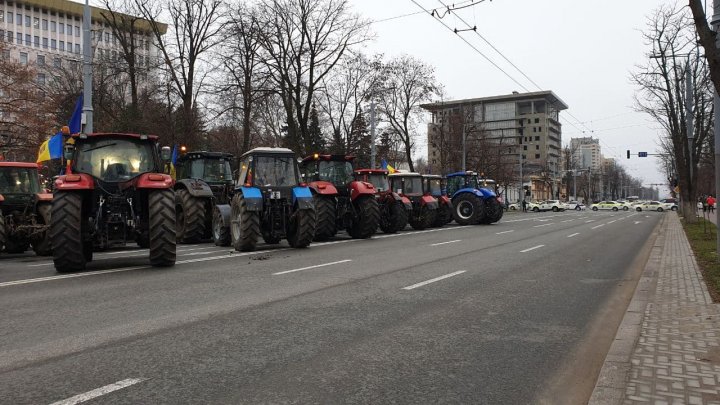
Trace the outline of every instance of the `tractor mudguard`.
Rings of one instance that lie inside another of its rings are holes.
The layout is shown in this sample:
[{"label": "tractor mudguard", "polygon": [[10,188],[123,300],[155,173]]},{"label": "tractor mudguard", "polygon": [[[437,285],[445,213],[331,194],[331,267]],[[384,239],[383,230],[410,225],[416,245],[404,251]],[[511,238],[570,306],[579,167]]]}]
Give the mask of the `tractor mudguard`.
[{"label": "tractor mudguard", "polygon": [[478,191],[482,193],[483,198],[487,199],[491,198],[495,198],[497,197],[494,191],[491,190],[486,188],[480,188]]},{"label": "tractor mudguard", "polygon": [[4,196],[3,198],[2,194],[0,194],[0,202],[4,202]]},{"label": "tractor mudguard", "polygon": [[94,182],[91,176],[83,173],[77,174],[71,174],[58,176],[58,177],[55,181],[55,189],[58,190],[68,191],[79,190],[90,190],[94,189]]},{"label": "tractor mudguard", "polygon": [[451,208],[453,207],[452,202],[449,197],[443,195],[443,196],[438,197],[438,201],[440,205],[447,206],[448,206]]},{"label": "tractor mudguard", "polygon": [[176,181],[175,190],[182,188],[186,189],[191,196],[199,198],[212,198],[213,194],[212,190],[209,185],[205,182],[201,180],[195,179],[184,179]]},{"label": "tractor mudguard", "polygon": [[455,192],[452,197],[453,200],[459,196],[463,193],[471,193],[478,197],[482,199],[486,199],[488,198],[495,197],[494,193],[488,190],[484,189],[463,188]]},{"label": "tractor mudguard", "polygon": [[438,203],[437,199],[431,196],[427,195],[421,197],[421,204],[422,206],[426,206],[430,209],[437,209],[438,207]]},{"label": "tractor mudguard", "polygon": [[302,210],[314,209],[313,196],[311,191],[309,187],[293,187],[293,205],[297,205],[297,209]]},{"label": "tractor mudguard", "polygon": [[324,195],[337,195],[338,193],[337,189],[332,183],[325,181],[313,181],[308,184],[309,187],[314,193]]},{"label": "tractor mudguard", "polygon": [[[37,193],[36,195],[38,203],[39,202],[48,202],[52,201],[53,197],[54,196],[50,193]],[[2,201],[2,197],[0,195],[0,201]]]},{"label": "tractor mudguard", "polygon": [[402,196],[404,197],[401,197],[401,200],[407,210],[412,211],[412,203],[410,199],[406,197]]},{"label": "tractor mudguard", "polygon": [[246,203],[248,211],[262,211],[263,207],[263,200],[262,193],[260,189],[255,187],[240,187],[235,190],[241,192]]},{"label": "tractor mudguard", "polygon": [[158,173],[144,173],[138,177],[134,183],[137,189],[170,189],[174,186],[174,181],[170,175]]},{"label": "tractor mudguard", "polygon": [[221,215],[223,220],[223,224],[228,227],[231,222],[231,206],[228,204],[219,204],[215,206],[217,208]]},{"label": "tractor mudguard", "polygon": [[361,196],[374,195],[376,191],[375,187],[371,183],[360,181],[354,181],[349,184],[351,200],[354,201]]}]

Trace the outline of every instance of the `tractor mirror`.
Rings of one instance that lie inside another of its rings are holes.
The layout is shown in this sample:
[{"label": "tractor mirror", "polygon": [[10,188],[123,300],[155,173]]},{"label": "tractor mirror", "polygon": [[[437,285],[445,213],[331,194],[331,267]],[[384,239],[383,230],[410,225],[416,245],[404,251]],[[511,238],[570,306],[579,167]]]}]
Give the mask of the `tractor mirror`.
[{"label": "tractor mirror", "polygon": [[66,144],[64,147],[64,158],[67,160],[73,160],[74,154],[74,145],[70,144]]},{"label": "tractor mirror", "polygon": [[165,162],[169,162],[171,159],[171,150],[169,146],[163,146],[161,149],[161,159]]}]

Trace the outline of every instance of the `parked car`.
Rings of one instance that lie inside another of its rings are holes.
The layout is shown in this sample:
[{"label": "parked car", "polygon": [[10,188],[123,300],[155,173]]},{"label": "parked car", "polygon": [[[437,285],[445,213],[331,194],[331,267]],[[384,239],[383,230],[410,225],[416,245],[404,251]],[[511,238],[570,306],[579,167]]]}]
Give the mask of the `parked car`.
[{"label": "parked car", "polygon": [[661,212],[666,211],[668,210],[663,203],[662,203],[658,201],[649,201],[635,206],[636,211],[640,212],[641,211],[654,211]]},{"label": "parked car", "polygon": [[676,211],[678,210],[678,206],[676,202],[670,201],[668,200],[675,200],[673,199],[667,199],[665,200],[660,200],[661,205],[663,206],[664,210]]},{"label": "parked car", "polygon": [[616,201],[621,205],[621,209],[625,211],[627,211],[634,208],[635,204],[628,201]]},{"label": "parked car", "polygon": [[623,205],[615,201],[602,201],[591,205],[591,209],[594,211],[603,210],[607,210],[618,211],[622,209],[623,209]]},{"label": "parked car", "polygon": [[539,205],[543,202],[541,201],[532,201],[527,203],[527,210],[530,211],[539,212]]},{"label": "parked car", "polygon": [[522,204],[520,203],[512,203],[508,205],[508,210],[514,211],[518,210],[522,208]]},{"label": "parked car", "polygon": [[568,210],[582,210],[586,208],[584,204],[578,201],[569,201],[565,203],[565,208]]},{"label": "parked car", "polygon": [[534,212],[543,211],[551,211],[556,212],[565,210],[565,205],[558,200],[548,200],[540,202],[536,207],[532,208]]}]

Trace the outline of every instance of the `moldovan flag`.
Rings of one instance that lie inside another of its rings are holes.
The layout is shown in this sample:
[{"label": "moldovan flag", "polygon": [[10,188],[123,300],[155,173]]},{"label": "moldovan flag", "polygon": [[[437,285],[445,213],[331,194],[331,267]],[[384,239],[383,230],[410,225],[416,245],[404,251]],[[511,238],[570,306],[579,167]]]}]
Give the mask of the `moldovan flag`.
[{"label": "moldovan flag", "polygon": [[385,159],[382,159],[381,163],[381,167],[385,170],[387,170],[389,174],[395,173],[397,171],[390,165],[389,165]]},{"label": "moldovan flag", "polygon": [[58,133],[46,141],[41,144],[39,149],[37,163],[61,158],[63,154],[63,138],[61,133]]}]

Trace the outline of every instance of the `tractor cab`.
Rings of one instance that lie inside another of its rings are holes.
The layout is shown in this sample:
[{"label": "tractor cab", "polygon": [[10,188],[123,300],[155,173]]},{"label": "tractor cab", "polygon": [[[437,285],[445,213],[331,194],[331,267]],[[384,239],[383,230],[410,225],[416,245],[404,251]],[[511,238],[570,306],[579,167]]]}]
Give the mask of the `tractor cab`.
[{"label": "tractor cab", "polygon": [[177,174],[177,178],[182,179],[186,178],[199,179],[204,181],[210,185],[219,185],[232,184],[234,180],[231,165],[233,159],[233,155],[228,153],[216,152],[199,151],[197,152],[190,152],[178,158],[176,166]]},{"label": "tractor cab", "polygon": [[479,188],[478,175],[476,172],[470,171],[463,172],[458,172],[447,175],[447,194],[452,196],[460,190],[465,189],[475,189]]},{"label": "tractor cab", "polygon": [[401,196],[410,200],[412,207],[412,211],[409,218],[409,222],[413,228],[419,230],[432,226],[436,221],[438,206],[438,199],[425,193],[423,176],[418,173],[396,173],[389,175],[391,190]]},{"label": "tractor cab", "polygon": [[437,175],[422,175],[423,179],[424,191],[427,194],[438,198],[444,195],[444,184],[442,176]]},{"label": "tractor cab", "polygon": [[423,179],[424,191],[426,195],[429,195],[437,199],[439,207],[438,208],[438,214],[433,226],[440,227],[452,221],[453,217],[453,207],[450,199],[445,192],[445,186],[443,176],[435,175],[422,175]]},{"label": "tractor cab", "polygon": [[350,192],[349,184],[355,180],[353,173],[353,164],[354,156],[346,155],[321,154],[316,153],[303,159],[301,163],[301,168],[304,181],[308,183],[319,182],[327,182],[333,185],[339,195],[344,196],[349,196]]},{"label": "tractor cab", "polygon": [[359,169],[354,172],[354,177],[356,181],[360,181],[365,182],[372,184],[379,194],[380,193],[385,192],[389,190],[389,186],[388,171],[381,169]]},{"label": "tractor cab", "polygon": [[9,212],[17,210],[24,211],[28,205],[32,206],[40,194],[44,194],[40,184],[37,165],[33,163],[15,162],[0,162],[0,210]]}]

